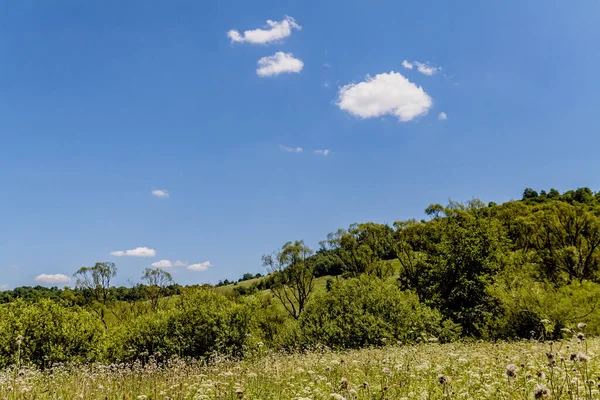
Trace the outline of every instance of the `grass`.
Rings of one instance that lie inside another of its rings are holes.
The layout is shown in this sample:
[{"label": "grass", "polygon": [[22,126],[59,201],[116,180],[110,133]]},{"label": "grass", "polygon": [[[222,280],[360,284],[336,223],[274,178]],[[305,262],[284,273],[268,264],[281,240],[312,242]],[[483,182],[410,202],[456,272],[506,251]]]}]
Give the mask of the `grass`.
[{"label": "grass", "polygon": [[284,354],[271,352],[261,347],[252,350],[246,360],[238,361],[215,357],[209,364],[176,360],[163,363],[151,358],[133,365],[105,365],[59,366],[46,371],[25,368],[18,370],[14,368],[0,372],[0,399],[237,399],[389,399],[525,399],[540,398],[563,399],[600,399],[598,388],[600,365],[595,356],[600,353],[600,340],[594,339],[579,342],[575,339],[550,344],[531,341],[492,344],[487,342],[442,344],[432,343],[340,352],[319,349],[303,354]]}]

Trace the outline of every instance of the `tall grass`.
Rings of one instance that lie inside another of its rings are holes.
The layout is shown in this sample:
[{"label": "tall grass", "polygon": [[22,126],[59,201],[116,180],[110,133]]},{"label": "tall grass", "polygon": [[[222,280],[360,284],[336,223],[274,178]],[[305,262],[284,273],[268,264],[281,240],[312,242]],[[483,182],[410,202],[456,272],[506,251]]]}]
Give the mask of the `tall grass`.
[{"label": "tall grass", "polygon": [[335,352],[319,347],[308,353],[285,354],[266,350],[260,345],[241,361],[214,356],[207,361],[162,360],[160,355],[141,355],[140,360],[132,364],[92,365],[56,365],[46,370],[16,365],[0,372],[0,399],[299,399],[525,399],[540,398],[563,399],[600,399],[598,384],[600,369],[596,356],[600,351],[600,339],[587,340],[581,335],[568,341],[550,342],[525,341],[513,343],[471,343],[399,345],[343,352]]}]

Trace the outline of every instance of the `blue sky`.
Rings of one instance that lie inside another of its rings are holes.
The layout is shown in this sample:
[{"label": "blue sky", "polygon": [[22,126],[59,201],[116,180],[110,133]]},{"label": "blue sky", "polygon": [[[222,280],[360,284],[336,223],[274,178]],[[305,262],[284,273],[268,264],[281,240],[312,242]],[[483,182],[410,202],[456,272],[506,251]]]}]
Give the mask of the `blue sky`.
[{"label": "blue sky", "polygon": [[[358,221],[388,222],[422,215],[428,203],[475,198],[498,202],[520,197],[524,187],[568,189],[586,185],[597,191],[600,166],[597,155],[600,81],[598,77],[600,30],[600,2],[482,1],[446,2],[277,0],[273,1],[59,1],[6,2],[0,6],[0,186],[0,288],[35,284],[37,275],[72,274],[77,268],[99,261],[114,261],[119,269],[118,285],[139,280],[143,269],[160,260],[182,261],[169,269],[178,283],[187,284],[238,278],[244,272],[262,272],[260,257],[290,240],[303,239],[313,247],[331,231]],[[145,247],[133,254],[149,257],[110,254]],[[168,190],[169,197],[154,197],[153,190]],[[259,59],[267,69],[257,74]],[[245,35],[244,30],[264,30]]]}]

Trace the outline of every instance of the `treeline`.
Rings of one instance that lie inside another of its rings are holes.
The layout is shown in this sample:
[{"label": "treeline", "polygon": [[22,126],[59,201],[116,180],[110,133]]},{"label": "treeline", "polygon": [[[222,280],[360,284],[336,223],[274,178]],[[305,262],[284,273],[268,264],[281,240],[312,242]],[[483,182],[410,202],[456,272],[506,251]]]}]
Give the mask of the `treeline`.
[{"label": "treeline", "polygon": [[[7,303],[20,299],[26,302],[37,302],[41,300],[46,299],[64,303],[68,305],[75,305],[84,306],[93,304],[96,300],[94,295],[93,290],[84,288],[72,288],[45,287],[40,285],[32,287],[28,286],[18,287],[12,290],[0,291],[0,304]],[[120,302],[132,302],[149,300],[149,285],[137,284],[130,287],[121,286],[109,288],[109,294],[110,298]],[[164,296],[180,295],[183,286],[175,283],[164,287]]]},{"label": "treeline", "polygon": [[523,338],[548,339],[577,334],[576,325],[586,321],[588,333],[597,334],[600,329],[600,194],[582,188],[566,192],[525,190],[521,200],[498,204],[472,200],[465,203],[432,204],[425,211],[425,219],[400,221],[390,225],[364,222],[330,233],[315,252],[300,241],[288,242],[279,250],[262,258],[267,276],[246,275],[231,291],[221,287],[182,287],[174,284],[169,274],[161,270],[146,270],[142,278],[144,284],[121,293],[109,283],[116,273],[115,266],[105,262],[77,271],[78,289],[30,289],[45,295],[37,297],[21,287],[18,294],[0,308],[0,366],[26,360],[39,364],[69,361],[130,361],[150,356],[204,357],[213,354],[246,356],[270,349],[303,349],[322,345],[338,348],[354,348],[391,343],[434,340],[451,341],[460,338],[489,340]]}]

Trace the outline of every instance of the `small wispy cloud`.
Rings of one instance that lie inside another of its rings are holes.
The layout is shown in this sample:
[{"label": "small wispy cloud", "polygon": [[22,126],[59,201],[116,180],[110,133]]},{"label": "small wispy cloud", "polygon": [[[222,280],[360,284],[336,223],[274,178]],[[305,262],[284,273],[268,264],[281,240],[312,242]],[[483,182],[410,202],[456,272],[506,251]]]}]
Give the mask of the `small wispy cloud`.
[{"label": "small wispy cloud", "polygon": [[330,154],[330,150],[328,149],[317,149],[319,150],[314,150],[313,153],[317,155],[328,156]]},{"label": "small wispy cloud", "polygon": [[169,198],[170,196],[169,192],[166,190],[162,189],[152,190],[152,195],[159,198]]},{"label": "small wispy cloud", "polygon": [[170,268],[174,267],[187,266],[188,264],[182,261],[177,260],[173,262],[169,260],[161,260],[151,264],[152,267],[159,268]]},{"label": "small wispy cloud", "polygon": [[277,21],[267,20],[267,24],[266,29],[259,28],[257,29],[244,31],[242,35],[238,30],[230,30],[227,34],[232,43],[237,43],[266,44],[275,42],[279,42],[288,37],[291,36],[293,30],[300,30],[303,28],[291,17],[287,16],[281,21]]},{"label": "small wispy cloud", "polygon": [[67,283],[71,282],[71,278],[69,276],[62,274],[41,274],[37,276],[36,276],[34,280],[38,283],[46,285],[53,285],[63,283]]},{"label": "small wispy cloud", "polygon": [[261,77],[275,76],[284,73],[298,73],[303,69],[304,63],[299,59],[294,57],[292,53],[277,52],[273,55],[260,58],[258,62],[258,66],[256,73]]},{"label": "small wispy cloud", "polygon": [[302,147],[295,147],[295,148],[282,145],[280,145],[280,149],[286,152],[295,153],[300,153],[304,150],[303,149]]},{"label": "small wispy cloud", "polygon": [[401,65],[406,69],[412,70],[416,65],[417,71],[425,75],[430,76],[440,71],[441,67],[434,66],[428,63],[422,63],[417,61],[411,62],[404,60]]},{"label": "small wispy cloud", "polygon": [[5,291],[9,289],[9,286],[5,284],[4,285],[0,285],[0,291]]},{"label": "small wispy cloud", "polygon": [[410,121],[417,117],[427,114],[433,103],[431,98],[422,87],[418,86],[399,73],[392,71],[391,72],[378,74],[373,77],[367,76],[366,80],[357,84],[355,83],[348,84],[340,88],[337,104],[339,108],[363,119],[381,117],[387,115],[393,115],[403,122]]},{"label": "small wispy cloud", "polygon": [[140,257],[153,257],[156,255],[156,251],[153,249],[145,247],[139,247],[134,249],[129,250],[115,251],[111,252],[110,255],[119,257],[123,256]]},{"label": "small wispy cloud", "polygon": [[173,265],[175,267],[188,266],[188,263],[181,261],[178,260],[174,262]]},{"label": "small wispy cloud", "polygon": [[447,114],[444,112],[440,112],[438,116],[438,119],[441,120],[447,120],[448,118]]},{"label": "small wispy cloud", "polygon": [[187,267],[188,270],[197,271],[204,271],[208,269],[212,266],[209,261],[207,261],[200,263],[192,264]]}]

